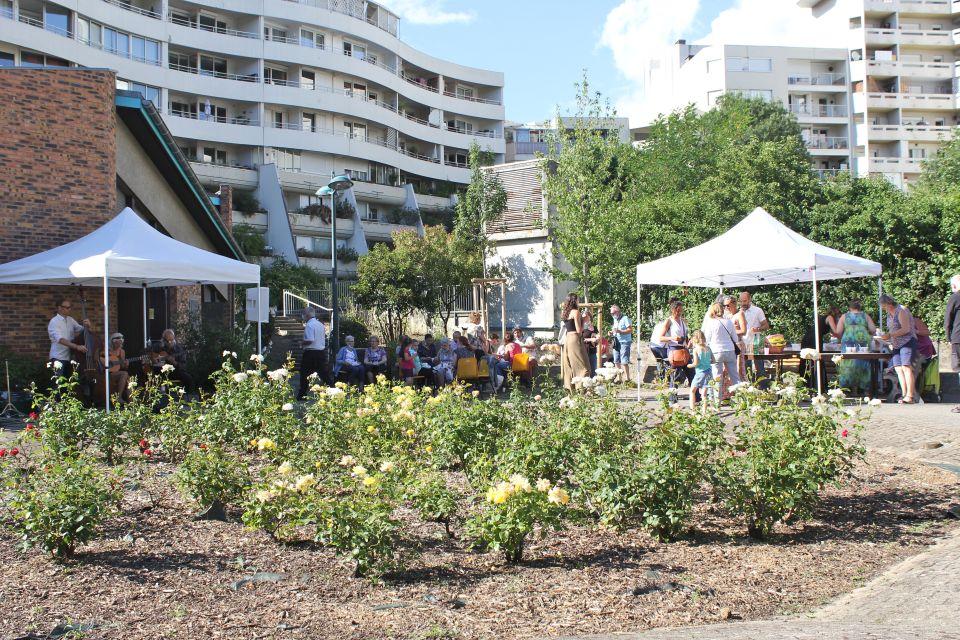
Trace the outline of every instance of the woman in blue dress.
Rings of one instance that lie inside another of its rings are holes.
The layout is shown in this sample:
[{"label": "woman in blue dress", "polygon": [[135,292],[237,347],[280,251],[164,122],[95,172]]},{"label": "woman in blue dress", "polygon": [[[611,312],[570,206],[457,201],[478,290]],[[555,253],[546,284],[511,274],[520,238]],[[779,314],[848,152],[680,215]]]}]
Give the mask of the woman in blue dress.
[{"label": "woman in blue dress", "polygon": [[[868,347],[876,329],[874,322],[863,310],[861,300],[854,299],[849,302],[848,311],[840,319],[837,324],[837,332],[841,337],[841,347],[845,352],[847,347]],[[857,393],[869,388],[870,382],[870,367],[868,362],[864,360],[843,359],[839,364],[839,386]]]}]

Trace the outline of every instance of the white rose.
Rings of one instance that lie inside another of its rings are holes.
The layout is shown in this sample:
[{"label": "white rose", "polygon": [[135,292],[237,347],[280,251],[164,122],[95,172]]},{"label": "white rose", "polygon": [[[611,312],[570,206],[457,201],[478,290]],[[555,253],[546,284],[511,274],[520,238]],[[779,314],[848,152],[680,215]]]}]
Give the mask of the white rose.
[{"label": "white rose", "polygon": [[842,355],[837,354],[839,355],[834,355],[831,359],[834,364],[839,365],[839,364],[843,359]]},{"label": "white rose", "polygon": [[165,364],[161,367],[161,371],[164,373],[169,373],[173,371],[174,371],[175,367],[172,365],[168,363],[169,364]]},{"label": "white rose", "polygon": [[342,389],[335,387],[328,387],[325,392],[328,397],[336,397],[344,395],[344,391]]},{"label": "white rose", "polygon": [[316,372],[314,372],[310,374],[306,377],[310,380],[314,379],[318,377],[318,373]]},{"label": "white rose", "polygon": [[292,403],[285,403],[282,407],[283,412],[284,411],[293,411],[294,407]]},{"label": "white rose", "polygon": [[137,387],[137,383],[136,379],[130,379],[127,385],[129,389],[133,389]]},{"label": "white rose", "polygon": [[55,360],[52,364],[54,370],[58,370],[62,369],[63,365],[61,361]]},{"label": "white rose", "polygon": [[390,461],[384,461],[380,466],[380,471],[384,473],[388,473],[392,471],[395,467],[394,463]]},{"label": "white rose", "polygon": [[232,375],[232,378],[235,382],[240,383],[245,382],[248,378],[246,373],[239,372]]},{"label": "white rose", "polygon": [[604,397],[607,396],[608,392],[607,388],[603,385],[598,385],[594,388],[594,392],[600,397]]},{"label": "white rose", "polygon": [[232,353],[228,350],[225,350],[222,352],[222,356],[225,357],[232,355],[230,354]]},{"label": "white rose", "polygon": [[284,461],[278,469],[278,473],[285,476],[291,474],[293,470],[292,465],[288,461]]},{"label": "white rose", "polygon": [[262,362],[263,360],[263,356],[259,354],[252,354],[249,359],[249,360],[258,364]]},{"label": "white rose", "polygon": [[271,380],[276,382],[284,380],[288,377],[289,373],[285,368],[281,368],[267,373],[267,377]]},{"label": "white rose", "polygon": [[880,406],[883,402],[879,399],[875,398],[870,400],[869,403],[870,406]]},{"label": "white rose", "polygon": [[833,399],[841,399],[845,398],[845,394],[842,389],[836,388],[837,389],[832,389],[828,391],[828,395]]},{"label": "white rose", "polygon": [[356,461],[354,457],[350,455],[344,455],[341,459],[339,463],[342,466],[350,466],[354,465]]}]

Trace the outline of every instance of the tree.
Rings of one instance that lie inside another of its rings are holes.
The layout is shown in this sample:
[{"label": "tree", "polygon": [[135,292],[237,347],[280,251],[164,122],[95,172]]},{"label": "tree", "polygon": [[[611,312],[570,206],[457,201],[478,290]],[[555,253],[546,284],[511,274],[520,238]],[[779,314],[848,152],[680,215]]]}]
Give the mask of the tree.
[{"label": "tree", "polygon": [[472,243],[480,255],[485,255],[487,249],[486,234],[486,224],[502,215],[506,208],[507,195],[499,176],[495,173],[483,169],[493,164],[492,154],[480,150],[479,146],[474,142],[469,153],[469,164],[472,170],[471,180],[464,193],[458,200],[455,210],[454,232],[462,242]]},{"label": "tree", "polygon": [[632,227],[623,215],[625,195],[632,177],[633,148],[615,135],[608,135],[598,124],[610,123],[616,116],[615,110],[598,94],[591,94],[588,81],[585,75],[582,82],[577,85],[576,106],[572,129],[562,128],[559,113],[557,126],[549,142],[549,153],[544,159],[543,190],[552,208],[548,223],[554,250],[571,265],[571,274],[554,273],[559,277],[577,278],[585,298],[589,301],[594,290],[603,288],[605,270],[612,268],[625,258],[624,251],[640,231]]},{"label": "tree", "polygon": [[358,259],[357,280],[353,288],[355,301],[358,306],[372,311],[376,316],[381,331],[388,343],[397,343],[404,332],[407,320],[414,311],[423,306],[425,286],[421,266],[418,261],[422,255],[419,236],[413,231],[400,231],[393,234],[393,248],[383,244],[376,244],[369,253]]},{"label": "tree", "polygon": [[424,310],[429,316],[439,315],[442,326],[446,327],[455,309],[457,294],[470,284],[471,280],[483,274],[483,255],[476,250],[475,243],[457,234],[447,233],[442,226],[426,227],[424,236],[421,240],[419,262],[421,271],[425,280]]}]

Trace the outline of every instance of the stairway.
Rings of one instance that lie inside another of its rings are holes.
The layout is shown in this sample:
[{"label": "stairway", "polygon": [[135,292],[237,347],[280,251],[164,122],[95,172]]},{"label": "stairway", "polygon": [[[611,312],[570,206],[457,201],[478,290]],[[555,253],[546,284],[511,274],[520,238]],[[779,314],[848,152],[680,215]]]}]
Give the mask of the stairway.
[{"label": "stairway", "polygon": [[286,361],[288,352],[293,356],[295,366],[299,366],[302,353],[303,322],[297,318],[278,315],[274,317],[274,329],[271,337],[272,347],[269,355],[266,360],[266,364],[272,369],[282,366]]}]

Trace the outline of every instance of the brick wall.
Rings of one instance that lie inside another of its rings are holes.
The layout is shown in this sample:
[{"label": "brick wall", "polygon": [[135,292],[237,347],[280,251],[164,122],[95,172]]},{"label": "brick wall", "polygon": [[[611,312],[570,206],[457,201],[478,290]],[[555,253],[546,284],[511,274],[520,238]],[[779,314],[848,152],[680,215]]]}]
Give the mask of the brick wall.
[{"label": "brick wall", "polygon": [[[116,210],[115,73],[101,70],[0,68],[0,87],[4,87],[0,115],[0,252],[0,264],[58,246],[90,233],[112,217]],[[75,317],[79,318],[79,300],[75,289],[66,287],[0,286],[0,344],[22,355],[45,360],[50,349],[45,326],[55,312],[55,298],[65,295],[72,299]],[[87,291],[87,310],[97,331],[102,331],[102,290]]]}]

